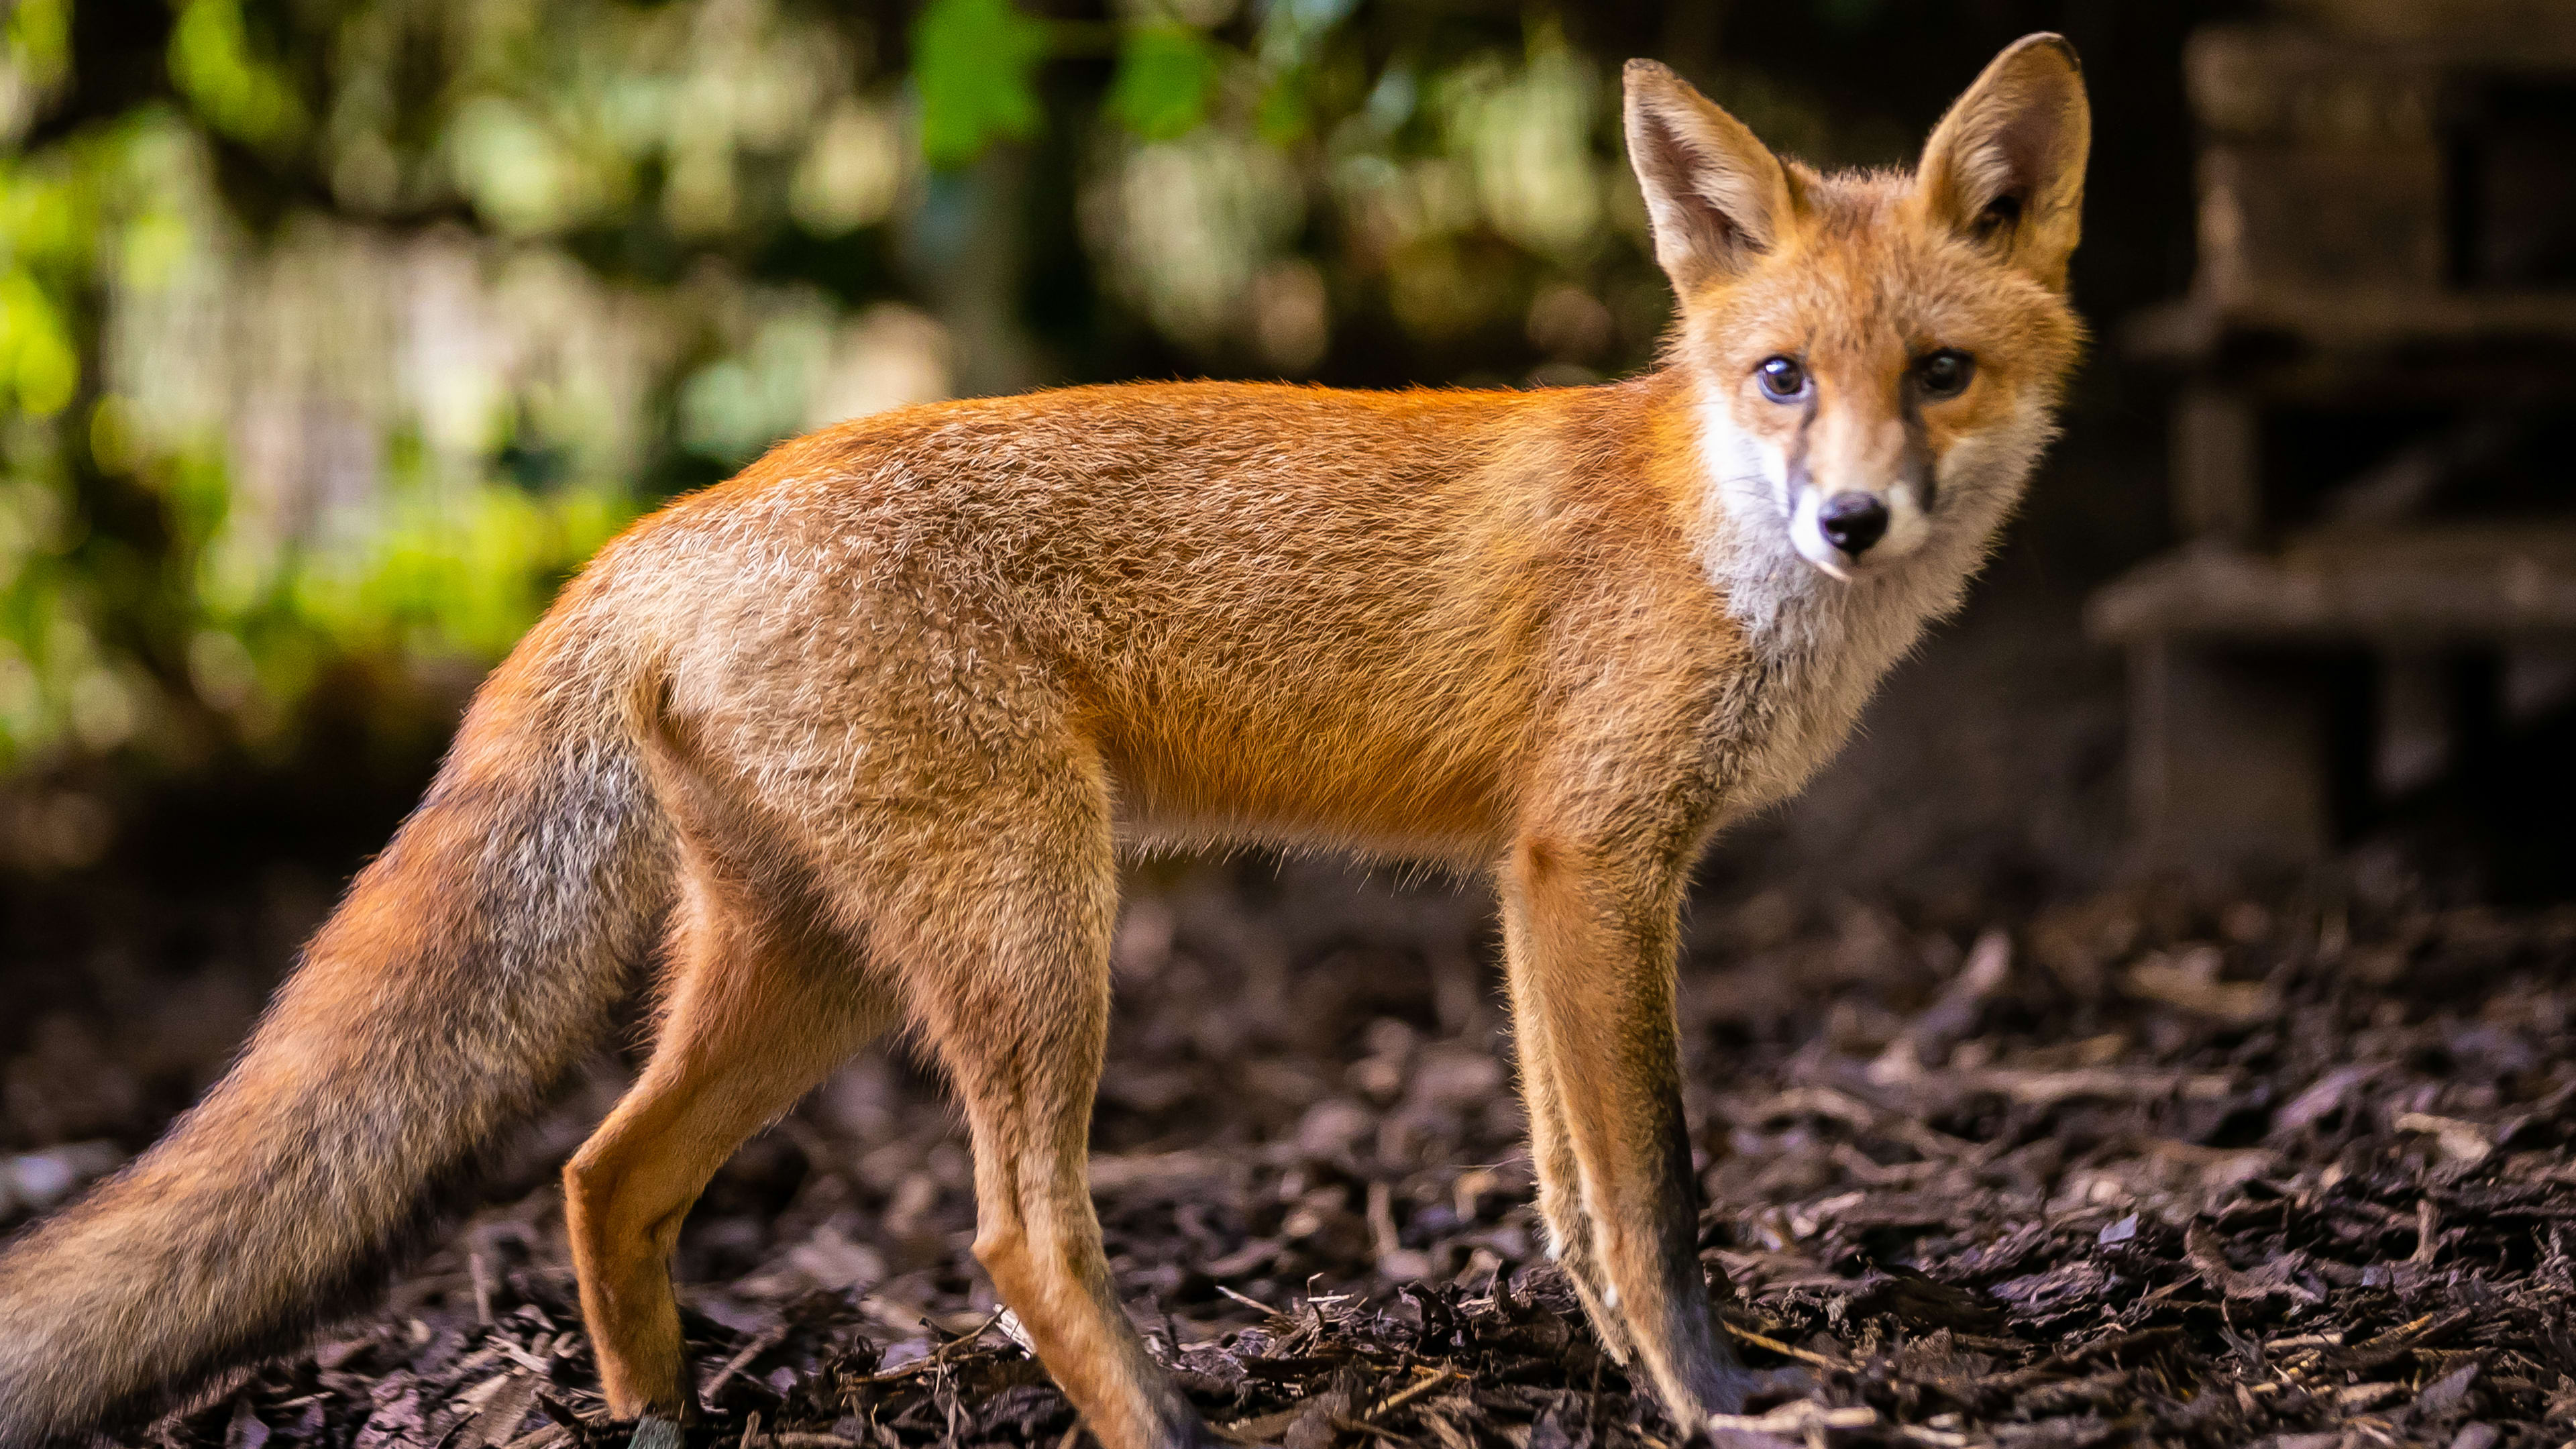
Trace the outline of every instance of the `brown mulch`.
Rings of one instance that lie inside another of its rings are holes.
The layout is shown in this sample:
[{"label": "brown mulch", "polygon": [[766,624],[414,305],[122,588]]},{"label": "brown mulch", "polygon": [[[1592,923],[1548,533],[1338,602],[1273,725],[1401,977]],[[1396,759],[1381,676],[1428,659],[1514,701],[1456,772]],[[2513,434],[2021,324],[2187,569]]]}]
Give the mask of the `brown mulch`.
[{"label": "brown mulch", "polygon": [[[1739,896],[1698,911],[1682,1009],[1706,1196],[1702,1257],[1737,1290],[1728,1318],[1750,1364],[1782,1372],[1748,1413],[1714,1427],[1720,1442],[1846,1445],[2560,1446],[2576,1434],[2576,915],[2440,908],[2416,896],[2284,891],[2231,900],[2148,889],[1989,919],[1970,906]],[[1243,868],[1147,879],[1119,937],[1120,1010],[1098,1126],[1097,1190],[1110,1247],[1137,1321],[1213,1424],[1243,1442],[1538,1449],[1674,1444],[1685,1438],[1598,1349],[1540,1254],[1481,897]],[[1072,1412],[1019,1345],[971,1261],[967,1157],[934,1080],[900,1061],[866,1060],[727,1168],[690,1224],[678,1265],[709,1418],[693,1442],[760,1449],[1076,1443]],[[521,1197],[476,1216],[369,1313],[124,1442],[221,1449],[559,1449],[624,1442],[604,1424],[546,1171],[621,1081],[605,1062],[504,1176]],[[125,1069],[72,999],[8,1041],[0,1181],[24,1181],[18,1212],[117,1156],[48,1141],[79,1129],[130,1148],[171,1096]],[[83,1119],[76,1103],[115,1089],[121,1102]]]}]

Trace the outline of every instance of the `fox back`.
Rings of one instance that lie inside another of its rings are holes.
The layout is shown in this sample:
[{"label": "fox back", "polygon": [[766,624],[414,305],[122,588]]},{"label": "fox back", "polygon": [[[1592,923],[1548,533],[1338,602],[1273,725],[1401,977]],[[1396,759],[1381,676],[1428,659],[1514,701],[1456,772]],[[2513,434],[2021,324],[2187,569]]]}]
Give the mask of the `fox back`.
[{"label": "fox back", "polygon": [[[1790,793],[1831,752],[1886,667],[1961,595],[2023,490],[2082,335],[2061,291],[2073,220],[2063,198],[2024,198],[2002,161],[1936,157],[1922,172],[1828,176],[1777,161],[1658,67],[1632,68],[1631,135],[1664,238],[1682,310],[1659,370],[1626,383],[1581,389],[1364,393],[1231,383],[1102,387],[914,408],[787,444],[740,479],[676,506],[621,546],[620,569],[656,579],[689,698],[785,751],[835,733],[899,749],[906,733],[864,719],[901,692],[763,688],[750,675],[840,670],[881,655],[903,682],[937,682],[948,724],[1070,719],[1100,752],[1134,833],[1179,840],[1252,838],[1484,860],[1514,829],[1536,741],[1574,729],[1554,712],[1617,707],[1573,685],[1606,670],[1707,694],[1703,733],[1747,772],[1729,799],[1748,809]],[[1732,164],[1747,173],[1726,211],[1688,187],[1659,201],[1655,166],[1692,177]],[[1882,532],[1852,548],[1825,535],[1828,503],[1880,509]],[[778,732],[751,704],[766,696],[794,717]]]}]

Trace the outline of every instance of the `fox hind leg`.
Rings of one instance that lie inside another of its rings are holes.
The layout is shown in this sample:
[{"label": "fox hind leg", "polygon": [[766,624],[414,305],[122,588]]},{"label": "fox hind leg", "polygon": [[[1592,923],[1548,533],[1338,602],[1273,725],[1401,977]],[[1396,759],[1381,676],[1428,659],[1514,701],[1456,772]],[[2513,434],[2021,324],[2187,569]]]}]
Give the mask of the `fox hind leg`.
[{"label": "fox hind leg", "polygon": [[1116,1298],[1088,1185],[1089,1123],[1107,1035],[1116,880],[1105,784],[1096,765],[1070,749],[1057,759],[1013,762],[972,797],[944,799],[945,837],[911,841],[900,896],[881,915],[898,944],[912,1015],[951,1079],[972,1134],[978,1219],[974,1251],[1055,1378],[1105,1449],[1161,1449],[1214,1443],[1196,1413],[1152,1358]]},{"label": "fox hind leg", "polygon": [[652,1052],[640,1078],[565,1169],[566,1210],[583,1307],[607,1400],[618,1418],[683,1419],[696,1408],[668,1267],[682,1221],[709,1179],[747,1138],[774,1120],[894,1020],[896,1005],[882,983],[870,980],[849,945],[699,849],[695,851],[671,932],[665,1000]]}]

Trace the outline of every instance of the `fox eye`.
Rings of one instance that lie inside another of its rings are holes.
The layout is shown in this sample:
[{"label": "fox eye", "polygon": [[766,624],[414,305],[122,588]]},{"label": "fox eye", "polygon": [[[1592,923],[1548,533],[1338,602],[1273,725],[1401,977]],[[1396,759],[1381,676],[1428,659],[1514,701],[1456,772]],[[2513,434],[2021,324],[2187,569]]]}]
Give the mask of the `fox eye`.
[{"label": "fox eye", "polygon": [[1796,359],[1776,354],[1758,363],[1757,372],[1763,392],[1775,401],[1792,401],[1803,394],[1807,387],[1807,376],[1802,365]]},{"label": "fox eye", "polygon": [[1926,355],[1916,364],[1916,374],[1926,395],[1935,399],[1952,398],[1964,390],[1974,375],[1974,359],[1967,353],[1954,349],[1943,349]]}]

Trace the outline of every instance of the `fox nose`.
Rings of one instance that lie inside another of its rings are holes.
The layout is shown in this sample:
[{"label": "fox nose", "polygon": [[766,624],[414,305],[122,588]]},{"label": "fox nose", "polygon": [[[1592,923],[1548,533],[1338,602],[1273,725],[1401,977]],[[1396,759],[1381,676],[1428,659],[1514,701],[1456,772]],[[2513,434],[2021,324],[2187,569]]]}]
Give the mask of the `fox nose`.
[{"label": "fox nose", "polygon": [[1827,540],[1846,554],[1857,557],[1875,544],[1887,532],[1889,513],[1885,502],[1874,494],[1854,491],[1836,494],[1823,502],[1817,515],[1820,528]]}]

